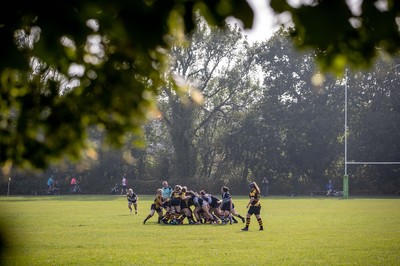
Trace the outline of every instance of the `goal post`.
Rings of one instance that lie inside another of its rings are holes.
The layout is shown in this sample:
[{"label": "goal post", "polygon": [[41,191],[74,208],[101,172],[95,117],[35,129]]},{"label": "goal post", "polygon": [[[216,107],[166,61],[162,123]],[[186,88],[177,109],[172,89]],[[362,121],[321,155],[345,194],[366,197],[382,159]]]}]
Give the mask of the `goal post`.
[{"label": "goal post", "polygon": [[343,197],[344,199],[348,199],[349,197],[349,188],[348,183],[349,185],[348,179],[348,175],[344,175],[343,180]]},{"label": "goal post", "polygon": [[400,162],[357,162],[351,161],[349,162],[345,162],[346,166],[346,172],[343,178],[343,198],[346,198],[346,200],[349,196],[349,178],[347,172],[347,165],[390,165],[399,164],[400,166]]},{"label": "goal post", "polygon": [[348,133],[347,118],[348,120],[347,113],[347,92],[348,86],[347,82],[348,78],[348,71],[346,68],[345,77],[345,102],[344,106],[345,110],[344,115],[345,115],[344,120],[344,152],[344,164],[345,170],[344,168],[343,185],[343,198],[345,199],[349,198],[349,177],[347,171],[347,165],[388,165],[399,164],[400,166],[400,162],[381,162],[377,161],[373,162],[364,162],[348,161],[347,154],[347,137]]}]

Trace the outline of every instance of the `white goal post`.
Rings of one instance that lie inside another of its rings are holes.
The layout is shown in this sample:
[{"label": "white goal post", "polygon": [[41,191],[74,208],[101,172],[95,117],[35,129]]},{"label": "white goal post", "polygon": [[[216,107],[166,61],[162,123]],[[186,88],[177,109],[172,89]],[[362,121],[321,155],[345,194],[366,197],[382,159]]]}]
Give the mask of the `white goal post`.
[{"label": "white goal post", "polygon": [[345,116],[344,133],[345,145],[344,149],[345,165],[343,181],[343,198],[348,198],[349,196],[348,174],[347,173],[347,165],[385,165],[400,164],[400,162],[366,162],[348,161],[347,156],[347,137],[348,133],[347,118],[347,103],[348,75],[348,69],[346,69],[345,76]]}]

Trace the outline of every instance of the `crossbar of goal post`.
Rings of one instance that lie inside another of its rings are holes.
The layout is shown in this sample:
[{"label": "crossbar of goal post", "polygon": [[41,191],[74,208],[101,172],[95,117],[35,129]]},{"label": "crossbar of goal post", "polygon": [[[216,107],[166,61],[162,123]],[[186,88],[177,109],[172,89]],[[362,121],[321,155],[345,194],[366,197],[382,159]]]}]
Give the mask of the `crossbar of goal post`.
[{"label": "crossbar of goal post", "polygon": [[347,165],[390,165],[399,164],[400,166],[400,162],[365,162],[347,161],[347,135],[348,131],[347,120],[347,85],[348,71],[346,68],[345,77],[345,119],[344,132],[345,148],[344,152],[345,158],[345,165],[343,183],[343,198],[348,198],[349,194],[348,178],[347,169]]},{"label": "crossbar of goal post", "polygon": [[343,180],[343,198],[348,198],[349,194],[348,178],[347,171],[347,165],[387,165],[392,165],[399,164],[400,166],[400,162],[359,162],[351,161],[349,162],[345,162],[345,174]]},{"label": "crossbar of goal post", "polygon": [[346,164],[352,164],[357,165],[355,164],[362,165],[380,165],[378,164],[385,165],[396,164],[400,164],[400,162],[356,162],[352,161],[350,162],[346,162]]}]

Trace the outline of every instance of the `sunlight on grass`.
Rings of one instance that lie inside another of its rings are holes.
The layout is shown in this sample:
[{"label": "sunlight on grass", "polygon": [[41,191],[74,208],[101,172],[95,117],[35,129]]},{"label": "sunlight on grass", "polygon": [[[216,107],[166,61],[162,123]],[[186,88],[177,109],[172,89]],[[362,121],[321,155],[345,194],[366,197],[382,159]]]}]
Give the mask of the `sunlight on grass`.
[{"label": "sunlight on grass", "polygon": [[[273,197],[262,200],[262,217],[266,230],[260,233],[256,219],[252,218],[249,232],[241,232],[242,222],[231,225],[158,225],[156,217],[152,217],[144,226],[142,222],[147,215],[154,196],[139,196],[139,215],[129,213],[125,197],[109,195],[105,196],[88,196],[0,197],[0,202],[2,227],[10,246],[4,261],[4,265],[163,265],[170,264],[177,265],[396,265],[400,259],[400,199],[353,199],[345,200],[334,198],[285,198]],[[248,199],[242,196],[233,198],[237,211],[244,216],[246,212],[245,206]]]}]

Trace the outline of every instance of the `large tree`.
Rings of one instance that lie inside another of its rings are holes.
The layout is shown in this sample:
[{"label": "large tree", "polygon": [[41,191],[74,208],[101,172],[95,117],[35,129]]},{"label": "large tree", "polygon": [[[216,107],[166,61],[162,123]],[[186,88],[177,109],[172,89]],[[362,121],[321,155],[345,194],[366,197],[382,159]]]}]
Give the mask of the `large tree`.
[{"label": "large tree", "polygon": [[340,155],[338,137],[342,131],[343,105],[343,90],[338,90],[335,78],[327,76],[323,83],[315,84],[311,82],[316,70],[315,53],[300,53],[295,50],[287,32],[279,31],[267,42],[261,46],[257,58],[257,62],[262,69],[264,82],[262,87],[263,95],[261,100],[241,122],[237,131],[226,138],[227,143],[226,148],[230,151],[235,164],[243,164],[248,170],[251,180],[257,179],[261,182],[263,176],[269,177],[275,193],[299,193],[300,187],[305,185],[309,188],[314,184],[321,185],[331,169],[336,167],[336,163]]},{"label": "large tree", "polygon": [[221,3],[214,1],[68,1],[51,3],[47,1],[13,1],[0,11],[0,37],[2,44],[0,51],[0,96],[0,164],[5,171],[13,165],[20,167],[46,168],[53,160],[67,156],[71,158],[81,158],[81,151],[90,150],[90,145],[87,141],[87,127],[96,126],[106,131],[106,140],[119,148],[125,141],[124,137],[127,132],[138,133],[143,125],[156,111],[154,98],[161,86],[166,82],[174,81],[163,75],[166,58],[166,51],[174,40],[181,41],[186,34],[194,28],[193,14],[199,10],[210,23],[221,24],[228,15],[234,15],[245,22],[246,26],[251,26],[252,12],[245,0],[224,3],[221,8]]},{"label": "large tree", "polygon": [[[228,27],[224,30],[208,27],[205,23],[198,23],[202,25],[189,38],[189,46],[177,46],[171,50],[171,60],[175,60],[170,70],[175,76],[188,86],[188,90],[178,93],[170,87],[165,86],[159,98],[160,108],[174,151],[173,163],[174,177],[180,180],[204,179],[215,175],[220,146],[219,138],[227,133],[230,128],[229,122],[237,113],[242,111],[253,101],[257,93],[257,78],[254,78],[255,70],[248,43],[240,30],[236,27]],[[195,103],[197,99],[204,103],[200,106]]]},{"label": "large tree", "polygon": [[[164,74],[167,52],[172,42],[179,41],[196,26],[192,15],[199,11],[211,24],[222,25],[227,17],[233,15],[243,22],[246,29],[252,26],[253,12],[245,0],[215,0],[109,1],[68,1],[58,2],[17,0],[8,2],[7,7],[0,10],[0,36],[1,42],[0,59],[0,165],[5,172],[13,165],[20,167],[46,168],[53,160],[65,157],[80,158],[82,151],[91,150],[87,138],[87,129],[94,125],[107,132],[106,139],[117,147],[123,145],[126,132],[137,132],[156,111],[154,103],[155,96],[164,84],[174,81]],[[359,67],[370,65],[375,56],[375,49],[378,45],[390,53],[396,53],[399,46],[399,33],[396,19],[399,15],[400,5],[399,1],[363,1],[358,14],[351,12],[345,1],[316,0],[306,5],[289,6],[288,1],[272,0],[271,7],[279,14],[289,12],[294,24],[293,38],[300,48],[305,47],[317,50],[322,68],[339,74],[348,65]]]}]

